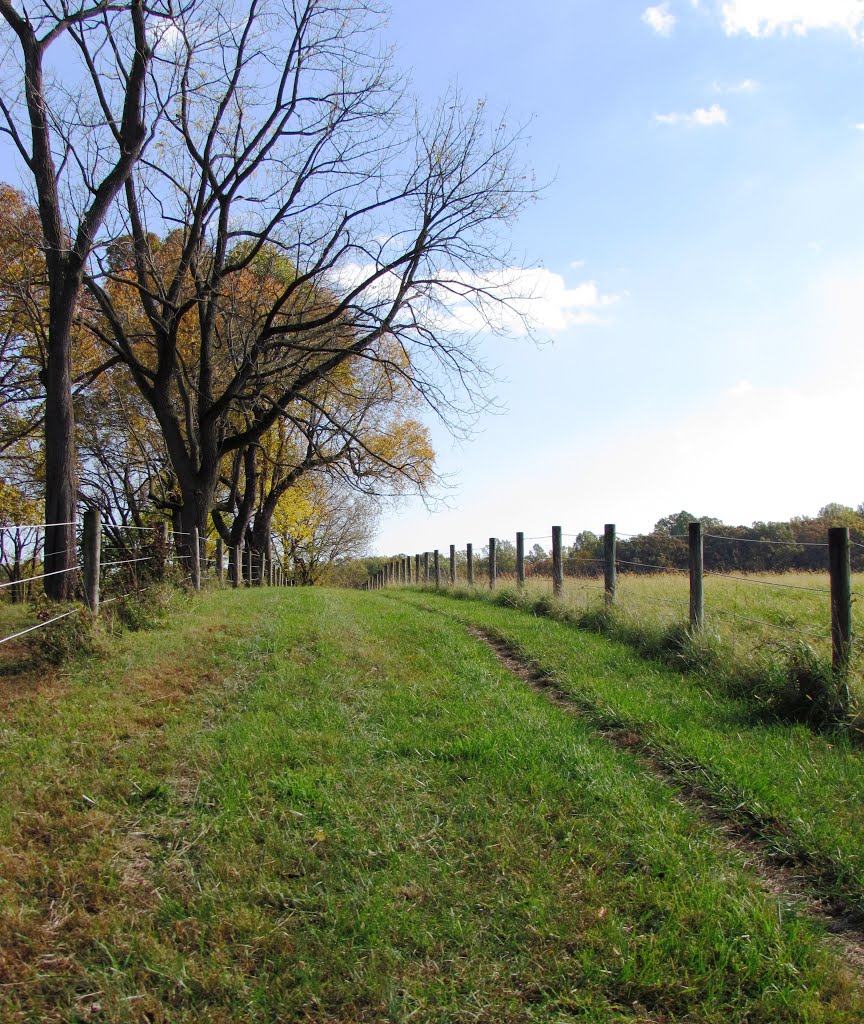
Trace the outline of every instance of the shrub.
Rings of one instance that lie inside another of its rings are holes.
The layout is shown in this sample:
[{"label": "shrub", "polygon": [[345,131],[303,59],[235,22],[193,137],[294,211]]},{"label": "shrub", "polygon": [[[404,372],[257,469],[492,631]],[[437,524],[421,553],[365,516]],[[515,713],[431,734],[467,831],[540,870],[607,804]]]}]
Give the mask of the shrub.
[{"label": "shrub", "polygon": [[773,714],[785,720],[801,722],[820,728],[850,725],[858,712],[846,676],[833,673],[831,661],[817,652],[805,641],[800,639],[792,642],[775,642],[769,645],[774,655],[767,664],[763,664],[750,681],[752,686],[750,696]]},{"label": "shrub", "polygon": [[37,618],[44,623],[66,611],[73,611],[63,618],[27,635],[25,642],[32,660],[37,665],[52,665],[56,666],[93,653],[96,649],[94,629],[95,618],[85,609],[71,609],[42,602],[36,606]]}]

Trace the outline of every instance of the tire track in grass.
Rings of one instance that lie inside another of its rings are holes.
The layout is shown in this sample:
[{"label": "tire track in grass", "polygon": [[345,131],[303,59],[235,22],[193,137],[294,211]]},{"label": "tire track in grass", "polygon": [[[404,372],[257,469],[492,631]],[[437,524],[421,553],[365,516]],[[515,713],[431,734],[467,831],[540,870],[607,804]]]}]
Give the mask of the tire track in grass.
[{"label": "tire track in grass", "polygon": [[472,625],[465,625],[467,632],[487,645],[505,668],[566,712],[593,722],[599,734],[619,749],[637,756],[654,778],[676,789],[678,802],[694,810],[728,847],[743,855],[746,867],[757,874],[764,890],[790,904],[825,928],[829,943],[842,957],[862,986],[864,986],[864,933],[857,918],[839,903],[831,903],[814,897],[811,886],[819,881],[800,864],[794,868],[781,865],[773,858],[756,826],[750,828],[727,814],[713,801],[710,793],[689,780],[683,780],[674,767],[664,760],[659,749],[631,727],[598,726],[591,713],[588,703],[567,692],[553,675],[542,670],[498,632]]}]

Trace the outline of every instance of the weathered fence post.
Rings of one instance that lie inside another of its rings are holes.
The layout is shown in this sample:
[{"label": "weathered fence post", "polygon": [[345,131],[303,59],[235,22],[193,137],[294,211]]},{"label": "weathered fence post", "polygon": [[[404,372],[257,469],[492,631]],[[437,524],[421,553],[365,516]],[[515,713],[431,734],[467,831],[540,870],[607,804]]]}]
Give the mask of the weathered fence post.
[{"label": "weathered fence post", "polygon": [[223,542],[221,537],[217,537],[215,547],[215,567],[217,581],[220,585],[223,581]]},{"label": "weathered fence post", "polygon": [[83,521],[83,572],[85,597],[89,609],[94,615],[98,614],[100,595],[101,528],[100,515],[98,509],[91,509],[84,512]]},{"label": "weathered fence post", "polygon": [[474,571],[473,548],[472,543],[466,543],[467,582],[469,586],[474,586]]},{"label": "weathered fence post", "polygon": [[429,553],[428,551],[427,551],[423,553],[424,582],[427,586],[430,581]]},{"label": "weathered fence post", "polygon": [[495,537],[489,538],[489,562],[488,567],[489,585],[490,589],[494,589],[496,584],[497,574],[497,542]]},{"label": "weathered fence post", "polygon": [[449,547],[449,580],[451,585],[455,585],[456,581],[456,552],[455,545],[451,544]]},{"label": "weathered fence post", "polygon": [[406,582],[409,586],[412,581],[412,561],[411,556],[406,556],[405,563],[406,561]]},{"label": "weathered fence post", "polygon": [[436,587],[440,587],[441,580],[440,577],[440,554],[438,549],[434,549],[434,581]]},{"label": "weathered fence post", "polygon": [[560,599],[563,595],[563,561],[562,528],[559,526],[552,526],[552,560],[553,594],[555,597]]},{"label": "weathered fence post", "polygon": [[607,607],[615,604],[617,587],[617,568],[616,563],[617,533],[615,524],[606,524],[604,528],[604,599]]},{"label": "weathered fence post", "polygon": [[251,547],[248,543],[245,546],[246,574],[245,585],[249,587],[253,586],[253,555]]},{"label": "weathered fence post", "polygon": [[415,575],[414,579],[416,585],[420,583],[420,577],[421,557],[418,552],[415,556]]},{"label": "weathered fence post", "polygon": [[516,537],[516,575],[517,585],[520,590],[524,589],[525,579],[524,532],[517,532]]},{"label": "weathered fence post", "polygon": [[828,532],[831,601],[832,639],[832,666],[835,674],[841,676],[845,674],[849,666],[852,642],[852,596],[849,531],[848,527],[831,527]]},{"label": "weathered fence post", "polygon": [[703,532],[701,522],[689,523],[689,564],[690,586],[690,628],[695,632],[701,632],[704,626],[704,557]]},{"label": "weathered fence post", "polygon": [[191,581],[193,589],[197,591],[201,589],[201,553],[198,529],[197,525],[193,525],[191,531],[190,543],[191,559]]}]

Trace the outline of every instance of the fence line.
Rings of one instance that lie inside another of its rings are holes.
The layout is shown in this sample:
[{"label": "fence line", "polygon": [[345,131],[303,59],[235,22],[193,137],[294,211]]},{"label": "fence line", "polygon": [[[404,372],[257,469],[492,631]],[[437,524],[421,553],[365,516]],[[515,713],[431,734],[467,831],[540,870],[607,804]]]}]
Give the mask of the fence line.
[{"label": "fence line", "polygon": [[[164,520],[149,528],[130,524],[102,523],[97,509],[84,512],[79,557],[74,566],[45,573],[38,573],[0,583],[0,589],[22,588],[21,593],[32,583],[65,573],[78,572],[82,575],[84,604],[1,638],[0,644],[7,643],[57,622],[85,609],[97,614],[101,603],[108,604],[140,592],[141,588],[101,600],[100,594],[103,572],[110,581],[120,579],[114,574],[107,574],[106,570],[146,563],[161,565],[156,575],[162,575],[171,563],[188,571],[177,581],[182,585],[190,583],[195,590],[201,590],[202,579],[223,581],[224,565],[224,543],[221,537],[216,538],[216,558],[207,557],[207,537],[197,538],[197,529],[190,532],[170,529]],[[287,586],[293,583],[276,555],[254,551],[245,543],[232,549],[230,564],[232,586]],[[4,540],[27,552],[26,557],[15,554],[15,569],[39,567],[41,560],[41,539],[18,540],[14,531],[42,529],[47,524],[8,524],[0,528],[0,552]],[[135,557],[102,559],[103,537],[112,552],[131,552]],[[125,541],[116,535],[120,531],[134,531],[142,535],[139,539]],[[179,537],[194,538],[183,545],[192,553],[176,551]],[[152,535],[157,552],[149,554],[137,554],[148,549],[148,534]],[[57,526],[79,525],[75,523],[64,523]]]},{"label": "fence line", "polygon": [[[604,595],[607,606],[617,602],[617,568],[621,566],[689,576],[689,619],[691,632],[700,633],[705,627],[704,579],[705,575],[738,583],[824,595],[830,598],[830,633],[814,629],[789,626],[722,609],[711,610],[710,616],[730,617],[792,632],[807,637],[832,638],[832,664],[835,674],[846,674],[854,647],[852,604],[853,598],[861,595],[852,589],[850,548],[864,546],[850,540],[848,527],[829,527],[827,543],[763,540],[752,538],[736,538],[704,533],[701,522],[689,523],[688,538],[664,535],[664,539],[687,545],[689,568],[616,558],[617,530],[615,524],[605,524],[603,542],[604,558],[578,559],[578,565],[603,563]],[[757,544],[828,549],[829,589],[755,579],[704,568],[704,543],[706,539]],[[363,588],[370,590],[411,582],[410,558],[389,561],[366,581]],[[563,597],[563,538],[579,535],[563,533],[559,525],[551,529],[552,553],[552,588],[555,598]],[[525,540],[548,540],[548,537],[525,537],[521,532],[516,535],[516,556],[515,579],[520,590],[525,586]],[[497,560],[500,556],[498,540],[490,537],[488,562],[489,587],[494,588],[498,577]],[[449,545],[450,555],[449,584],[457,583],[456,545]],[[469,586],[474,584],[473,546],[469,544],[466,549]],[[440,587],[443,579],[439,567],[439,550],[434,550],[434,583]],[[428,551],[423,554],[424,583],[430,583]],[[681,604],[642,594],[644,599],[678,608]],[[420,583],[420,553],[415,556],[414,583]]]}]

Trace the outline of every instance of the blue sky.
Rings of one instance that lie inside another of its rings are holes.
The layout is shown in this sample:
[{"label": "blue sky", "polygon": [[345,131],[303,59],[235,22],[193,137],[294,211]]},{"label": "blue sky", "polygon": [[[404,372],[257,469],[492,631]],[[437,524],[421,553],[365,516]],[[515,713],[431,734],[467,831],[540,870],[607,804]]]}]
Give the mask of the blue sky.
[{"label": "blue sky", "polygon": [[[497,393],[507,412],[484,418],[473,441],[457,444],[431,420],[439,470],[450,484],[432,511],[412,499],[385,514],[375,545],[381,553],[409,552],[515,534],[546,535],[554,522],[570,533],[615,521],[623,532],[647,531],[659,517],[683,509],[737,523],[814,513],[829,500],[856,505],[864,500],[861,460],[864,360],[864,0],[546,0],[526,5],[523,0],[394,0],[385,35],[416,93],[430,105],[455,82],[470,104],[483,97],[491,115],[528,125],[525,157],[546,189],[513,229],[513,257],[546,296],[533,306],[543,344],[489,337],[484,352],[503,380]],[[4,146],[0,158],[4,180],[16,180]]]},{"label": "blue sky", "polygon": [[542,200],[527,211],[513,232],[514,249],[526,267],[544,267],[548,301],[535,306],[547,345],[489,338],[484,349],[504,380],[498,392],[508,412],[485,418],[474,441],[455,445],[433,424],[440,469],[452,481],[446,505],[431,513],[412,501],[384,517],[376,546],[383,553],[420,550],[516,534],[542,535],[556,522],[569,533],[615,521],[624,531],[648,530],[659,517],[683,508],[736,523],[814,513],[827,501],[864,502],[860,463],[864,376],[864,4],[858,0],[673,0],[658,4],[600,0],[545,0],[541,3],[395,0],[387,34],[420,96],[430,100],[457,81],[469,100],[480,97],[514,122],[531,121],[527,154],[539,181],[549,181]]}]

